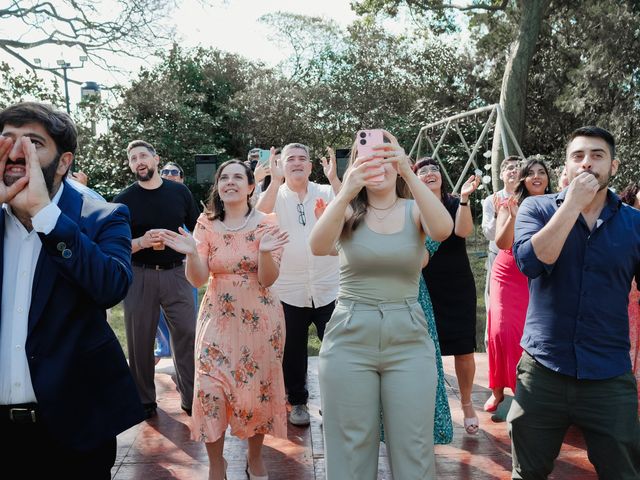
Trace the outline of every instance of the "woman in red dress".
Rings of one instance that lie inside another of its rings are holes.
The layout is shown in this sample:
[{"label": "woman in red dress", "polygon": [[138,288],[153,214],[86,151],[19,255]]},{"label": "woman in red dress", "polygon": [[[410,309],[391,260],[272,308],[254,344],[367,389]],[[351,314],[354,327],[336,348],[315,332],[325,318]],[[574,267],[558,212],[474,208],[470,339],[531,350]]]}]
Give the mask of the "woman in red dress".
[{"label": "woman in red dress", "polygon": [[492,390],[492,396],[484,403],[484,410],[488,412],[495,411],[504,398],[504,389],[508,387],[515,393],[516,379],[516,366],[522,354],[520,343],[523,331],[529,296],[527,279],[518,269],[511,250],[514,236],[514,226],[518,207],[523,200],[529,196],[551,193],[548,167],[541,159],[533,158],[528,160],[520,170],[515,194],[511,197],[497,201],[496,244],[501,249],[492,267],[490,289],[490,306],[488,314],[488,344],[489,386]]},{"label": "woman in red dress", "polygon": [[[637,384],[640,385],[640,294],[635,279],[631,287],[628,306],[630,342],[630,353],[632,366],[632,370],[636,378]],[[621,196],[623,202],[637,209],[640,209],[640,184],[633,182],[622,191]],[[640,416],[640,402],[639,400],[638,412]],[[640,387],[638,396],[640,401]]]}]

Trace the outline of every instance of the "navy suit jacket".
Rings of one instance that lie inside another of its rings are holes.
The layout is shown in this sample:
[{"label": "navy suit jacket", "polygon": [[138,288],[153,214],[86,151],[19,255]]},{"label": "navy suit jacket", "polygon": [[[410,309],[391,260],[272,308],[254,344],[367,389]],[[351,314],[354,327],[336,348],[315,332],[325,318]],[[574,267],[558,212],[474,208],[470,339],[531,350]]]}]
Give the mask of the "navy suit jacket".
[{"label": "navy suit jacket", "polygon": [[[47,235],[39,233],[42,245],[34,276],[25,350],[28,360],[32,382],[39,408],[39,419],[63,445],[81,450],[94,448],[145,418],[142,405],[120,344],[106,320],[106,309],[120,302],[125,296],[132,279],[131,260],[131,239],[128,208],[122,205],[101,202],[82,195],[66,183],[58,205],[62,212],[53,230]],[[0,216],[0,264],[3,269],[5,216],[3,212]],[[2,288],[2,275],[0,275],[0,293]]]}]

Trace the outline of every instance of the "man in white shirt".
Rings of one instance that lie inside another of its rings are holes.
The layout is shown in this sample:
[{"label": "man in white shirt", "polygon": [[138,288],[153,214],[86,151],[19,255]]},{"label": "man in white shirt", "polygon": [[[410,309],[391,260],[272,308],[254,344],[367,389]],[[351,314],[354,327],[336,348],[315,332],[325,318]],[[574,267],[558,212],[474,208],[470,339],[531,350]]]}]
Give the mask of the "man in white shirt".
[{"label": "man in white shirt", "polygon": [[265,213],[276,212],[281,228],[289,233],[289,243],[285,246],[281,261],[279,278],[272,288],[276,291],[283,305],[286,327],[286,338],[283,365],[284,378],[289,402],[293,406],[288,418],[291,423],[300,426],[309,425],[310,421],[307,404],[308,392],[306,386],[308,329],[312,323],[316,325],[318,336],[322,341],[325,326],[332,314],[338,292],[339,278],[338,258],[334,256],[313,256],[309,246],[309,236],[316,222],[315,210],[318,200],[328,204],[342,186],[338,178],[335,155],[329,150],[329,161],[323,160],[323,170],[331,185],[324,185],[309,181],[312,168],[308,147],[299,143],[290,143],[282,149],[281,159],[278,163],[273,156],[270,162],[271,182],[258,200],[256,208]]},{"label": "man in white shirt", "polygon": [[[504,159],[501,164],[500,171],[500,177],[504,184],[504,188],[486,197],[483,201],[483,213],[481,226],[484,235],[489,241],[487,260],[485,265],[487,270],[484,293],[485,305],[487,313],[489,309],[489,289],[492,265],[499,251],[495,241],[497,212],[495,206],[496,201],[502,200],[513,195],[517,185],[518,171],[522,159],[518,156],[513,155]],[[485,346],[487,343],[487,329],[485,325]]]}]

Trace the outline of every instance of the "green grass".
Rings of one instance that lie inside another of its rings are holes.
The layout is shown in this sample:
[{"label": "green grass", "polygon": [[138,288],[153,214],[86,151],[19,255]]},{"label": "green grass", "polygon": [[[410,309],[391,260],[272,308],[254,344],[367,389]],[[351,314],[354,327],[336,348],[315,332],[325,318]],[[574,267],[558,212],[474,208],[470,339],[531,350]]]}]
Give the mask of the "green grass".
[{"label": "green grass", "polygon": [[[484,335],[486,320],[486,316],[484,300],[484,289],[486,272],[485,267],[487,244],[481,234],[476,233],[467,241],[468,247],[467,249],[476,284],[477,302],[476,316],[477,320],[476,325],[477,352],[485,352],[484,341]],[[110,324],[115,332],[126,354],[126,340],[123,315],[122,303],[112,309]],[[321,343],[317,335],[317,331],[315,325],[311,325],[309,332],[308,349],[308,355],[313,356],[318,355],[320,349]],[[199,290],[199,299],[201,299],[204,293],[204,287]]]}]

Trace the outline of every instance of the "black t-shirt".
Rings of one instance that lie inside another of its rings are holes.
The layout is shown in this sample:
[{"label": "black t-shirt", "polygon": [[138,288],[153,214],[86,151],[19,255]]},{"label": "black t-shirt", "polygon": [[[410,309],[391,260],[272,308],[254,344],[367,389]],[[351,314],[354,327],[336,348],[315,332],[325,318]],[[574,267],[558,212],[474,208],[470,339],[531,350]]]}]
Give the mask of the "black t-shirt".
[{"label": "black t-shirt", "polygon": [[[130,211],[132,238],[137,238],[142,236],[150,229],[162,228],[177,232],[179,227],[184,226],[193,232],[199,213],[196,203],[189,189],[182,184],[168,180],[163,180],[162,185],[155,189],[150,190],[142,188],[137,182],[129,186],[114,198],[113,202],[127,205]],[[145,248],[132,255],[132,260],[146,264],[166,264],[182,260],[185,256],[166,246],[165,250],[154,250],[150,248]]]}]

